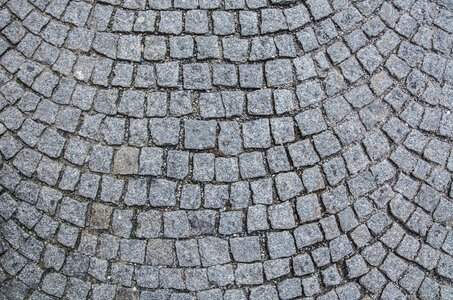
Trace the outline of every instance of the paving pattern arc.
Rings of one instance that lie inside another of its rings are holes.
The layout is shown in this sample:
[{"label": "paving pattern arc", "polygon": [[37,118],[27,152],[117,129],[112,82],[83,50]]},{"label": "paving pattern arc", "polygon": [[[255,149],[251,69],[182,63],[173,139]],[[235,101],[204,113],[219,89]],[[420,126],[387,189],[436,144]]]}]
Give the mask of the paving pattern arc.
[{"label": "paving pattern arc", "polygon": [[124,299],[157,300],[398,299],[453,299],[453,2],[449,0],[359,0],[0,0],[0,299]]}]

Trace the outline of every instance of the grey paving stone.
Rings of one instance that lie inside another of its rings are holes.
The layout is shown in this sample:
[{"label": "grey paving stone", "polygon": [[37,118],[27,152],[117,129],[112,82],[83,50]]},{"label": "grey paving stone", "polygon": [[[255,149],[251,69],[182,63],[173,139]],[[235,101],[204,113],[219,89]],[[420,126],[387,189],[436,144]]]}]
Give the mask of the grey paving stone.
[{"label": "grey paving stone", "polygon": [[250,114],[255,115],[271,115],[273,111],[272,106],[272,95],[271,90],[265,89],[252,92],[247,95],[247,109]]},{"label": "grey paving stone", "polygon": [[300,276],[303,275],[310,274],[315,272],[315,267],[311,258],[309,254],[305,253],[304,254],[300,254],[294,257],[293,260],[293,266],[295,274]]},{"label": "grey paving stone", "polygon": [[209,266],[227,263],[230,262],[230,257],[228,251],[227,252],[228,247],[228,243],[221,239],[213,237],[203,238],[203,239],[199,240],[199,246],[201,261],[204,266]]},{"label": "grey paving stone", "polygon": [[269,148],[271,144],[271,139],[269,121],[265,119],[260,120],[245,122],[242,127],[242,131],[244,138],[244,148]]},{"label": "grey paving stone", "polygon": [[415,32],[415,28],[417,24],[415,19],[409,15],[405,13],[401,17],[395,27],[396,31],[405,36],[405,37],[409,37],[411,35]]},{"label": "grey paving stone", "polygon": [[290,166],[287,154],[284,147],[282,146],[278,146],[270,149],[266,152],[269,167],[272,172],[279,172],[288,171],[290,170]]},{"label": "grey paving stone", "polygon": [[68,7],[68,9],[63,16],[63,20],[67,22],[69,22],[77,26],[83,26],[87,20],[89,13],[91,9],[91,5],[86,3],[81,3],[75,2],[77,3],[70,3]]},{"label": "grey paving stone", "polygon": [[182,32],[183,28],[182,12],[176,11],[165,11],[161,13],[161,21],[159,24],[159,32],[167,34],[179,34]]},{"label": "grey paving stone", "polygon": [[265,169],[264,164],[263,157],[262,153],[258,152],[251,152],[249,153],[244,153],[239,156],[239,160],[240,174],[244,179],[260,177],[265,175]]},{"label": "grey paving stone", "polygon": [[176,195],[175,197],[176,189],[176,183],[165,179],[155,179],[151,181],[149,193],[149,197],[151,205],[158,207],[163,206],[173,206],[176,202]]},{"label": "grey paving stone", "polygon": [[189,10],[185,17],[185,31],[187,32],[199,34],[207,33],[208,31],[208,17],[206,11],[200,10]]},{"label": "grey paving stone", "polygon": [[154,266],[165,266],[172,265],[176,259],[173,247],[174,247],[174,243],[172,240],[158,239],[150,239],[147,245],[146,262]]},{"label": "grey paving stone", "polygon": [[211,74],[208,65],[203,63],[195,63],[193,64],[183,65],[183,69],[184,87],[187,89],[191,89],[202,90],[211,88],[212,85],[211,80]]},{"label": "grey paving stone", "polygon": [[200,102],[200,115],[204,118],[220,118],[225,116],[225,109],[222,104],[222,98],[220,93],[202,93],[199,100]]},{"label": "grey paving stone", "polygon": [[251,232],[261,230],[265,230],[269,228],[269,225],[267,220],[267,216],[266,207],[263,205],[253,205],[255,206],[250,206],[247,210],[247,228],[248,232]]},{"label": "grey paving stone", "polygon": [[311,135],[323,131],[328,128],[324,121],[324,117],[319,109],[313,109],[301,113],[296,116],[295,119],[303,136],[304,135]]},{"label": "grey paving stone", "polygon": [[80,177],[79,189],[78,190],[79,195],[80,195],[86,198],[95,199],[97,194],[99,185],[100,177],[99,175],[88,173],[82,173]]},{"label": "grey paving stone", "polygon": [[156,79],[154,73],[154,68],[150,66],[146,65],[141,65],[137,66],[137,72],[135,86],[138,87],[142,87],[144,88],[154,86],[156,85]]},{"label": "grey paving stone", "polygon": [[139,287],[152,288],[157,288],[158,286],[158,269],[154,267],[148,266],[141,266],[140,268],[136,269],[135,273],[136,275],[137,284]]},{"label": "grey paving stone", "polygon": [[139,160],[139,174],[144,175],[162,175],[163,155],[163,149],[156,147],[142,147]]},{"label": "grey paving stone", "polygon": [[252,35],[257,34],[259,33],[258,16],[257,12],[241,11],[239,13],[239,22],[241,25],[241,34],[244,36],[248,36]]},{"label": "grey paving stone", "polygon": [[112,281],[117,284],[120,284],[124,286],[130,286],[132,281],[133,272],[134,270],[133,266],[125,263],[119,262],[117,262],[112,264],[111,275]]},{"label": "grey paving stone", "polygon": [[278,9],[263,9],[261,13],[261,33],[266,34],[264,33],[276,32],[280,30],[284,30],[287,29],[287,24],[282,10]]},{"label": "grey paving stone", "polygon": [[267,238],[268,248],[269,254],[274,260],[275,258],[290,257],[296,253],[296,249],[293,236],[287,231],[279,232],[268,233]]},{"label": "grey paving stone", "polygon": [[251,43],[251,47],[250,51],[249,60],[254,61],[256,61],[268,59],[276,56],[277,49],[276,48],[274,41],[272,37],[262,36],[264,37],[256,37],[252,39]]},{"label": "grey paving stone", "polygon": [[86,215],[87,205],[66,197],[62,199],[60,213],[60,217],[65,220],[71,223],[80,227],[84,227]]},{"label": "grey paving stone", "polygon": [[[186,269],[185,273],[186,279],[186,286],[188,290],[192,291],[196,291],[205,289],[209,287],[208,278],[206,269]],[[163,292],[166,290],[162,291]]]},{"label": "grey paving stone", "polygon": [[209,208],[218,208],[223,207],[228,199],[229,195],[228,190],[228,186],[226,185],[218,185],[208,184],[205,186],[204,193],[205,191],[204,207]]},{"label": "grey paving stone", "polygon": [[213,83],[214,85],[225,86],[234,86],[237,84],[238,80],[236,68],[236,66],[232,64],[217,64],[213,66]]},{"label": "grey paving stone", "polygon": [[227,35],[231,34],[235,32],[235,15],[229,12],[221,11],[215,11],[212,16],[213,20],[213,29],[215,34],[220,35]]},{"label": "grey paving stone", "polygon": [[233,182],[237,180],[239,176],[239,170],[238,163],[236,158],[217,158],[215,162],[216,180],[220,182]]},{"label": "grey paving stone", "polygon": [[293,71],[291,61],[288,59],[276,59],[265,64],[265,70],[267,83],[271,86],[280,86],[292,83],[293,81]]},{"label": "grey paving stone", "polygon": [[294,37],[294,36],[287,34],[281,34],[275,37],[274,36],[274,41],[280,56],[285,57],[292,58],[296,57],[296,43]]},{"label": "grey paving stone", "polygon": [[162,63],[156,64],[156,70],[157,84],[158,86],[169,87],[177,87],[179,84],[179,73],[180,75],[179,67],[179,63],[177,62],[170,62],[166,63]]},{"label": "grey paving stone", "polygon": [[294,235],[298,249],[303,249],[303,248],[314,244],[323,240],[323,234],[321,231],[319,226],[315,223],[311,223],[309,224],[303,225],[295,229],[294,234]]},{"label": "grey paving stone", "polygon": [[365,287],[369,292],[374,293],[378,293],[383,287],[387,282],[387,280],[382,273],[375,268],[373,268],[369,273],[364,276],[359,280],[361,285]]},{"label": "grey paving stone", "polygon": [[269,219],[271,224],[271,227],[275,229],[288,229],[292,228],[296,226],[293,209],[290,203],[286,202],[287,203],[278,204],[270,206],[268,210]]},{"label": "grey paving stone", "polygon": [[260,242],[258,237],[246,237],[242,238],[234,238],[230,239],[231,250],[234,260],[240,262],[250,262],[259,261],[261,258],[261,249]]},{"label": "grey paving stone", "polygon": [[[328,265],[331,261],[330,251],[328,247],[321,246],[311,251],[311,255],[316,266],[321,267]],[[312,267],[310,268],[314,267],[313,263],[311,263]],[[314,269],[311,271],[314,272]]]},{"label": "grey paving stone", "polygon": [[[224,265],[220,265],[209,267],[207,272],[209,279],[209,281],[213,283],[216,286],[225,286],[234,282],[234,273],[233,268],[231,264],[226,264]],[[208,285],[208,282],[206,282],[206,285]]]},{"label": "grey paving stone", "polygon": [[323,176],[319,167],[313,167],[303,171],[302,178],[304,185],[308,192],[312,192],[314,191],[323,189],[325,186]]},{"label": "grey paving stone", "polygon": [[325,131],[313,137],[315,147],[321,157],[326,157],[336,153],[340,151],[341,147],[339,142],[337,138],[329,131]]},{"label": "grey paving stone", "polygon": [[74,252],[68,255],[65,263],[62,270],[63,274],[64,274],[70,277],[83,277],[86,273],[88,269],[89,265],[89,261],[88,257]]},{"label": "grey paving stone", "polygon": [[261,263],[255,263],[249,264],[241,263],[243,264],[238,264],[238,265],[235,271],[235,276],[236,280],[235,280],[237,284],[255,284],[255,285],[263,283],[264,279],[263,278],[263,268]]},{"label": "grey paving stone", "polygon": [[314,77],[318,74],[317,73],[312,57],[310,55],[306,55],[293,59],[293,63],[295,67],[296,75],[296,76],[298,80],[302,80]]},{"label": "grey paving stone", "polygon": [[[305,107],[319,102],[322,100],[326,97],[325,93],[322,89],[321,85],[318,82],[314,81],[308,81],[304,83],[299,85],[298,85],[296,90],[297,98],[299,99],[300,107]],[[297,69],[297,64],[296,67]]]},{"label": "grey paving stone", "polygon": [[326,1],[317,2],[313,1],[308,1],[307,4],[310,11],[314,18],[317,20],[321,18],[325,17],[332,13],[332,10],[328,2]]},{"label": "grey paving stone", "polygon": [[216,129],[217,125],[215,121],[203,121],[189,120],[185,122],[185,138],[184,142],[187,149],[205,149],[214,147],[216,143]]},{"label": "grey paving stone", "polygon": [[243,227],[244,215],[241,211],[229,211],[221,213],[219,222],[219,232],[222,234],[228,235],[237,233],[241,233],[243,231]]},{"label": "grey paving stone", "polygon": [[143,55],[146,60],[159,61],[164,59],[167,53],[166,43],[166,39],[165,37],[157,36],[146,36],[145,38]]},{"label": "grey paving stone", "polygon": [[302,288],[301,284],[300,279],[294,278],[292,279],[287,279],[283,281],[280,282],[277,287],[279,292],[279,296],[283,299],[289,299],[303,295],[302,294]]},{"label": "grey paving stone", "polygon": [[170,150],[167,155],[167,176],[171,178],[179,179],[183,179],[187,176],[189,169],[188,171],[189,165],[188,167],[189,161],[189,152],[176,150]]},{"label": "grey paving stone", "polygon": [[271,179],[263,178],[265,179],[259,179],[254,181],[250,183],[250,188],[252,196],[252,200],[254,204],[270,204],[273,202],[274,194],[273,188],[273,184]]},{"label": "grey paving stone", "polygon": [[263,83],[263,69],[262,65],[258,64],[246,64],[244,65],[240,65],[239,68],[239,74],[240,86],[244,88],[261,88]]},{"label": "grey paving stone", "polygon": [[234,121],[219,122],[220,130],[218,137],[218,146],[220,151],[227,155],[235,155],[239,154],[242,150],[242,143],[240,127],[238,122]]},{"label": "grey paving stone", "polygon": [[164,145],[176,145],[179,140],[180,122],[179,118],[169,117],[167,118],[151,118],[149,124],[151,137],[154,143],[159,146]]},{"label": "grey paving stone", "polygon": [[194,53],[194,41],[192,37],[188,36],[183,36],[179,37],[172,37],[169,39],[170,47],[170,57],[179,59],[188,58],[192,57]]},{"label": "grey paving stone", "polygon": [[284,12],[288,26],[289,29],[292,30],[296,29],[300,27],[309,22],[309,16],[308,11],[304,5],[297,5],[295,6],[284,10]]},{"label": "grey paving stone", "polygon": [[188,214],[189,222],[191,229],[191,233],[195,236],[207,234],[213,234],[214,232],[215,223],[217,219],[218,215],[215,211],[211,210],[202,210],[200,211],[189,211]]},{"label": "grey paving stone", "polygon": [[200,207],[201,203],[201,191],[200,186],[193,184],[187,184],[182,187],[181,193],[180,204],[181,208],[188,209],[195,209]]},{"label": "grey paving stone", "polygon": [[372,190],[376,188],[376,184],[374,179],[371,173],[369,172],[363,172],[358,175],[354,178],[348,181],[348,185],[351,190],[351,193],[356,197],[361,196]]},{"label": "grey paving stone", "polygon": [[187,216],[184,211],[176,211],[172,212],[168,212],[163,214],[164,236],[169,237],[187,237],[189,234],[189,221]]},{"label": "grey paving stone", "polygon": [[347,273],[349,278],[356,278],[361,276],[364,275],[369,272],[369,268],[365,261],[361,255],[356,255],[351,258],[347,260],[346,259]]},{"label": "grey paving stone", "polygon": [[138,174],[138,163],[139,149],[131,147],[123,146],[119,148],[114,157],[113,172],[117,174]]},{"label": "grey paving stone", "polygon": [[320,21],[315,31],[320,45],[322,45],[327,43],[331,40],[338,35],[335,25],[331,20],[332,19],[325,19],[327,20]]},{"label": "grey paving stone", "polygon": [[195,180],[200,181],[209,181],[213,179],[214,177],[214,164],[215,158],[214,154],[205,153],[201,153],[199,154],[194,154],[193,163],[193,176]]},{"label": "grey paving stone", "polygon": [[129,131],[130,129],[129,144],[131,145],[138,146],[142,146],[146,144],[148,140],[147,121],[148,120],[140,120],[132,119],[130,122],[130,126]]},{"label": "grey paving stone", "polygon": [[341,235],[341,236],[331,241],[330,242],[329,244],[332,261],[335,262],[339,260],[352,253],[352,247],[351,243],[346,235]]},{"label": "grey paving stone", "polygon": [[243,62],[247,61],[248,55],[248,53],[249,43],[247,39],[231,38],[224,38],[222,41],[224,51],[223,55],[225,59],[230,61],[237,62]]},{"label": "grey paving stone", "polygon": [[56,273],[50,273],[45,276],[42,283],[42,287],[44,291],[54,296],[59,296],[61,297],[64,293],[65,288],[67,281],[66,277],[60,274]]},{"label": "grey paving stone", "polygon": [[123,239],[120,243],[120,258],[124,261],[134,263],[144,263],[146,242],[145,241],[128,239]]},{"label": "grey paving stone", "polygon": [[129,237],[132,229],[132,225],[133,211],[131,210],[121,210],[115,209],[113,213],[112,222],[112,226],[113,232],[117,235],[122,237],[127,238]]}]

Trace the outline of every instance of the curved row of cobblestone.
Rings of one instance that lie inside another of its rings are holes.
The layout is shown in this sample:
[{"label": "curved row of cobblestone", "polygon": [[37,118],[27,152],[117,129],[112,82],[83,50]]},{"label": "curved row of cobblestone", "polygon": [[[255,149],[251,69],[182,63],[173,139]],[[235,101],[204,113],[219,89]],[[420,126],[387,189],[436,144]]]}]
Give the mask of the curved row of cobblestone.
[{"label": "curved row of cobblestone", "polygon": [[380,1],[212,0],[118,1],[13,0],[0,2],[0,294],[5,299],[293,299],[303,297],[321,299],[407,299],[449,299],[453,297],[453,182],[453,111],[452,7],[448,1]]}]

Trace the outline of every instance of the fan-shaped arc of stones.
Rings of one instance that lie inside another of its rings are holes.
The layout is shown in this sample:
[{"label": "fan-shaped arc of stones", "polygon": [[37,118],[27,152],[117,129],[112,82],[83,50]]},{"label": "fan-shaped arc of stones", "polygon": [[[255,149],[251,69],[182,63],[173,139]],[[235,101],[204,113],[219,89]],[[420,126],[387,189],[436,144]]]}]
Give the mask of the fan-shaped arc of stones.
[{"label": "fan-shaped arc of stones", "polygon": [[341,1],[253,0],[110,0],[100,1],[2,0],[0,6],[0,294],[5,299],[295,299],[304,297],[316,299],[451,299],[453,266],[452,199],[453,146],[453,111],[452,6],[448,0]]}]

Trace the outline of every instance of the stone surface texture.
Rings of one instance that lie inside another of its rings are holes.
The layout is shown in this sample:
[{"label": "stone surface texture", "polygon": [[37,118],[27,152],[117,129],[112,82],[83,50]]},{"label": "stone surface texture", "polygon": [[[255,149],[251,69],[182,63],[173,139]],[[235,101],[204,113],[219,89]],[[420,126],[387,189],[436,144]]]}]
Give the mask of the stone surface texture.
[{"label": "stone surface texture", "polygon": [[0,0],[0,299],[154,299],[165,300],[218,299],[233,300],[316,299],[453,299],[453,1],[447,0],[77,0]]}]

